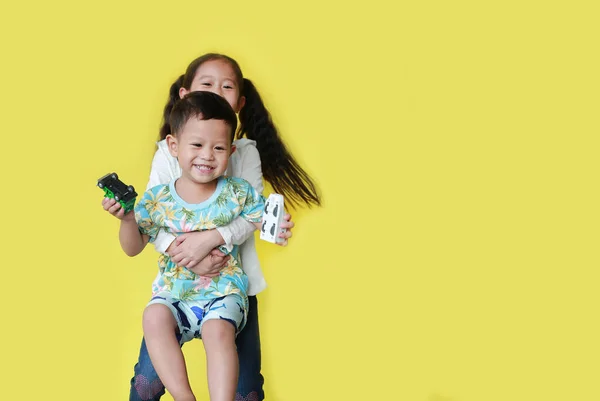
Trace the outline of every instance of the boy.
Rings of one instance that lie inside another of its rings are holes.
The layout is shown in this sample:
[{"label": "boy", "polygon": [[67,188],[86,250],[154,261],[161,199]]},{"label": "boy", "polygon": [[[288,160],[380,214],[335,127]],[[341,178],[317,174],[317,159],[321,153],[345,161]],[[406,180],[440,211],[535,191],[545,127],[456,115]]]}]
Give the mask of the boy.
[{"label": "boy", "polygon": [[[190,93],[175,104],[170,117],[171,134],[166,138],[170,153],[177,158],[182,171],[181,177],[166,185],[159,185],[146,191],[132,213],[124,215],[122,211],[114,215],[121,219],[119,238],[126,255],[135,256],[162,230],[175,234],[210,229],[227,224],[238,215],[260,227],[265,199],[254,190],[250,184],[240,178],[224,177],[229,157],[235,148],[232,144],[237,124],[236,114],[225,99],[213,93],[204,91]],[[248,307],[247,292],[248,280],[240,266],[235,245],[227,266],[214,278],[202,277],[172,262],[168,255],[161,255],[158,262],[160,274],[153,284],[153,296],[144,312],[143,321],[144,337],[153,364],[161,380],[176,401],[195,400],[189,384],[180,344],[195,338],[202,338],[207,356],[209,392],[213,401],[233,401],[237,382],[238,364],[235,337],[244,326]]]}]

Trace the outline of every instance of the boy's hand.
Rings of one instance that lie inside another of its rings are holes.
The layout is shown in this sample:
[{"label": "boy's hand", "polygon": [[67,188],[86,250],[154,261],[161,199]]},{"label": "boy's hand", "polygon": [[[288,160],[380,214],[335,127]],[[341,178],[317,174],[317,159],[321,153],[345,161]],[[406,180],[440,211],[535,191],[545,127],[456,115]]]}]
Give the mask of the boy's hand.
[{"label": "boy's hand", "polygon": [[131,211],[125,215],[124,210],[119,202],[115,201],[113,198],[109,198],[105,197],[102,201],[102,205],[105,211],[106,211],[120,220],[135,220],[134,213]]}]

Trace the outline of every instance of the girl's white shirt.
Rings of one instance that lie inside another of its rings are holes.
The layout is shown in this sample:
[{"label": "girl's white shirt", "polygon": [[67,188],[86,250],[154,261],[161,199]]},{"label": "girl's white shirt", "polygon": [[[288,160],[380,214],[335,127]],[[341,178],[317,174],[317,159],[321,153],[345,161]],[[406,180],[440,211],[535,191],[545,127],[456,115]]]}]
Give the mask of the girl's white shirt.
[{"label": "girl's white shirt", "polygon": [[[225,245],[230,251],[234,244],[239,245],[239,251],[242,267],[249,279],[248,295],[255,295],[266,289],[266,284],[257,255],[254,236],[255,226],[241,217],[237,217],[229,225],[216,228],[225,241]],[[264,191],[260,158],[255,141],[244,138],[234,141],[236,151],[230,156],[226,175],[246,179],[261,195]],[[149,181],[146,189],[162,184],[166,184],[181,176],[181,170],[176,158],[170,154],[165,139],[157,142],[158,148],[153,158]],[[154,242],[155,249],[163,254],[176,237],[171,234],[160,231]]]}]

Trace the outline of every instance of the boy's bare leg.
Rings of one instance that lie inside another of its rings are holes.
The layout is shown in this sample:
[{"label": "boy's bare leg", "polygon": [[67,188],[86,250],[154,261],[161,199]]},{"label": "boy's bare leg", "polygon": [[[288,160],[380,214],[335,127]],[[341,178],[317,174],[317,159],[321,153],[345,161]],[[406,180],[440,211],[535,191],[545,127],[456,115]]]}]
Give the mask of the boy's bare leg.
[{"label": "boy's bare leg", "polygon": [[188,378],[184,357],[176,336],[177,323],[170,310],[167,306],[159,304],[151,304],[145,310],[143,316],[143,328],[146,345],[153,365],[160,379],[175,401],[195,401],[196,399],[191,389]]},{"label": "boy's bare leg", "polygon": [[229,321],[213,319],[207,321],[203,324],[201,336],[203,341],[207,359],[207,364],[208,384],[211,401],[234,401],[238,378],[239,371],[237,350],[235,343],[235,328]]}]

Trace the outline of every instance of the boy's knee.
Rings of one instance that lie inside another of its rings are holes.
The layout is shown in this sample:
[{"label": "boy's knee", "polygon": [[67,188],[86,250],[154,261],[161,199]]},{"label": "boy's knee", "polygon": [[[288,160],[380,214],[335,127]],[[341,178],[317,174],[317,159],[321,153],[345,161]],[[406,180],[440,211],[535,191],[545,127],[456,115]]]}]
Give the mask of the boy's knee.
[{"label": "boy's knee", "polygon": [[235,342],[235,328],[228,320],[222,320],[212,319],[205,322],[202,327],[202,331],[201,335],[203,341],[214,342],[224,342],[228,341]]},{"label": "boy's knee", "polygon": [[174,324],[175,321],[171,311],[167,306],[160,304],[153,304],[146,307],[143,313],[142,323],[144,331],[164,328],[167,324]]}]

